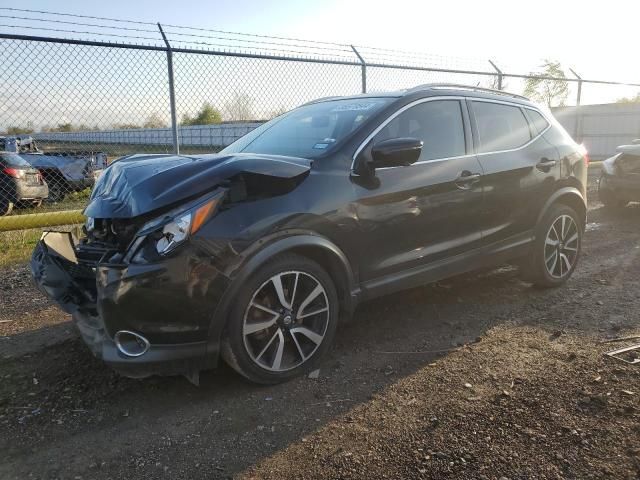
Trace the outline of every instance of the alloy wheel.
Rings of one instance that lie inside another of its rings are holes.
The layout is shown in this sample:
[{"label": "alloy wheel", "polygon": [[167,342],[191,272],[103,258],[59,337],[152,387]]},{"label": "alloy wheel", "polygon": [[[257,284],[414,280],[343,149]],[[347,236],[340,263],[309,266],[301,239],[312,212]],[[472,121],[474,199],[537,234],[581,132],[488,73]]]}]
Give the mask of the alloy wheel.
[{"label": "alloy wheel", "polygon": [[547,233],[545,244],[544,258],[547,271],[551,277],[559,279],[569,274],[576,261],[578,255],[580,238],[577,224],[570,215],[560,215],[552,224]]},{"label": "alloy wheel", "polygon": [[274,372],[284,372],[300,366],[309,359],[323,342],[330,319],[329,300],[324,287],[313,275],[300,271],[285,271],[272,276],[255,291],[245,311],[243,322],[243,335],[244,345],[252,361],[262,368]]}]

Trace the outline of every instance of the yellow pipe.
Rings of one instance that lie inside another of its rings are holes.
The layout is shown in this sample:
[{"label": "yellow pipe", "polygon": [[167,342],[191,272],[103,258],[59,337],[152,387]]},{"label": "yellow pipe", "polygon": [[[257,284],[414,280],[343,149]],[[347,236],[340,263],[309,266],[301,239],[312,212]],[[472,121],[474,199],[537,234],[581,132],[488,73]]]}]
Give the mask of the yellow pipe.
[{"label": "yellow pipe", "polygon": [[55,226],[81,224],[85,222],[85,218],[81,210],[69,210],[67,211],[58,211],[42,213],[19,215],[15,215],[4,217],[0,217],[0,232]]}]

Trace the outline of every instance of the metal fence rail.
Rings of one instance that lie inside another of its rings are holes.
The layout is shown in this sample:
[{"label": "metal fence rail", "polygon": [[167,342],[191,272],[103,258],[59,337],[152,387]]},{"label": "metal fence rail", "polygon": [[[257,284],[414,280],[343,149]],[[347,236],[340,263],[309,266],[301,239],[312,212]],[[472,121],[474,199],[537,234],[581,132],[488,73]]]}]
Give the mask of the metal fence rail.
[{"label": "metal fence rail", "polygon": [[[409,88],[422,83],[443,82],[495,88],[522,93],[525,80],[533,78],[567,86],[566,103],[578,107],[586,98],[610,98],[631,95],[640,89],[640,84],[584,79],[574,72],[565,78],[511,71],[496,61],[470,61],[368,47],[255,35],[131,21],[124,28],[123,20],[69,21],[52,12],[37,35],[24,34],[35,27],[18,24],[29,11],[0,7],[0,17],[11,18],[13,23],[4,25],[10,32],[0,33],[0,49],[3,53],[3,67],[0,71],[0,132],[5,132],[0,151],[8,149],[17,142],[21,157],[41,171],[29,176],[31,186],[47,184],[48,192],[17,198],[13,180],[26,180],[9,177],[0,186],[0,230],[28,228],[56,223],[55,218],[68,223],[68,215],[51,215],[56,211],[71,212],[77,222],[96,175],[106,162],[124,154],[216,151],[242,136],[262,122],[307,101],[320,97]],[[33,136],[40,151],[36,152],[28,141],[15,136]],[[571,133],[581,136],[577,120]],[[75,36],[101,38],[69,38]]]}]

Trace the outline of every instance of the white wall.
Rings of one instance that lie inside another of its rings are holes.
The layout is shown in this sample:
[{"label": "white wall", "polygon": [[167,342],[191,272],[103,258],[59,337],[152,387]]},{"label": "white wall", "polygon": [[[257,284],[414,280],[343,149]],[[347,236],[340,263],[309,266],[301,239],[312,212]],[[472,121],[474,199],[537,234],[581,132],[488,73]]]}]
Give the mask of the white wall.
[{"label": "white wall", "polygon": [[619,104],[588,105],[577,107],[561,107],[553,109],[553,113],[558,120],[577,141],[584,144],[587,149],[592,160],[601,160],[609,157],[616,153],[616,146],[630,143],[635,139],[640,138],[640,103],[626,104]]},{"label": "white wall", "polygon": [[[65,142],[77,143],[98,144],[156,145],[172,145],[172,132],[170,128],[154,129],[108,130],[81,132],[51,132],[32,134],[35,139],[42,141]],[[246,123],[236,123],[212,125],[180,127],[178,133],[181,146],[226,146],[260,125],[260,122],[248,122]]]}]

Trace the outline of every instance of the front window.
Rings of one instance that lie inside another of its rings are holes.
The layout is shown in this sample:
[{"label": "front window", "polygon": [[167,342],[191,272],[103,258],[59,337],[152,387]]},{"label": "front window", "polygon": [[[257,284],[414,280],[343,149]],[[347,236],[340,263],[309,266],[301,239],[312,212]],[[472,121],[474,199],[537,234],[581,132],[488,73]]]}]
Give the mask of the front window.
[{"label": "front window", "polygon": [[224,154],[244,152],[313,158],[333,150],[337,144],[354,132],[370,118],[393,100],[392,98],[361,98],[357,99],[344,99],[328,101],[302,106],[282,116],[269,121],[222,150]]}]

